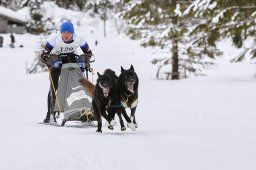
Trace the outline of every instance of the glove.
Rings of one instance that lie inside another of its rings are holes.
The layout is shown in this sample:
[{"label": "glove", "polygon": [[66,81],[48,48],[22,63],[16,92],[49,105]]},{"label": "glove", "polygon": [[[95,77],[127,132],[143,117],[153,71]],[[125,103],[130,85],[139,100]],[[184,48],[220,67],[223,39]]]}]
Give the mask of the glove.
[{"label": "glove", "polygon": [[48,57],[50,53],[50,51],[45,48],[43,49],[39,52],[41,59],[44,59]]},{"label": "glove", "polygon": [[47,53],[43,53],[43,51],[40,55],[42,61],[46,63],[48,59],[49,54]]},{"label": "glove", "polygon": [[62,63],[62,61],[56,61],[53,66],[55,68],[59,68]]},{"label": "glove", "polygon": [[86,63],[84,62],[79,62],[79,66],[81,69],[85,69],[86,67]]},{"label": "glove", "polygon": [[82,72],[84,72],[86,67],[86,63],[84,62],[79,62],[79,66]]},{"label": "glove", "polygon": [[93,55],[91,50],[89,49],[87,52],[87,54],[91,55],[89,56],[91,57]]},{"label": "glove", "polygon": [[92,54],[93,55],[91,50],[89,49],[86,51],[84,51],[85,56],[91,58]]}]

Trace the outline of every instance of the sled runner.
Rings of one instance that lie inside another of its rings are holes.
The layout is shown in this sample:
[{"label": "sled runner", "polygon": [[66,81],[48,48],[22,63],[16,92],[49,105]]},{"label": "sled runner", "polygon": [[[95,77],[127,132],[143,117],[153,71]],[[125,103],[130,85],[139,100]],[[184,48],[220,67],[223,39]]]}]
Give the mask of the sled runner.
[{"label": "sled runner", "polygon": [[[65,125],[66,121],[90,121],[94,120],[91,111],[92,103],[92,99],[89,93],[79,84],[79,79],[84,78],[84,74],[80,67],[78,63],[82,61],[87,65],[94,61],[90,61],[90,56],[84,55],[79,55],[71,53],[67,53],[63,54],[56,55],[50,54],[48,58],[44,63],[48,66],[49,76],[50,74],[51,84],[52,88],[50,88],[50,111],[54,118],[55,123],[56,122],[56,118],[60,118],[60,114],[64,115],[61,125],[61,127]],[[60,76],[57,90],[54,86],[50,72],[53,66],[56,61],[60,61],[62,63]],[[88,71],[92,71],[90,67],[86,67],[84,71],[88,80]]]}]

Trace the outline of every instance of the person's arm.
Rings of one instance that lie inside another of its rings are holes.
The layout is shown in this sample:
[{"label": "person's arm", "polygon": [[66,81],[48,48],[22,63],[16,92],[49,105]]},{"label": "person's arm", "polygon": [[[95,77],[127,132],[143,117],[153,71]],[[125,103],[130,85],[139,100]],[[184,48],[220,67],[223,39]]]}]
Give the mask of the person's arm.
[{"label": "person's arm", "polygon": [[80,47],[84,54],[88,55],[90,58],[92,54],[92,52],[89,47],[88,43],[81,37],[80,40],[80,44],[79,42]]},{"label": "person's arm", "polygon": [[41,52],[41,56],[40,54],[41,59],[43,62],[47,62],[48,57],[53,48],[53,46],[48,42],[47,42],[44,48]]},{"label": "person's arm", "polygon": [[79,64],[80,67],[83,72],[84,72],[85,69],[89,71],[91,70],[89,60],[90,62],[90,57],[93,55],[92,52],[89,47],[88,43],[82,38],[80,38],[80,44],[79,42],[80,47],[83,52],[85,56],[84,55],[85,59],[84,57],[85,60],[84,61],[80,61]]},{"label": "person's arm", "polygon": [[43,61],[46,61],[47,59],[47,58],[51,52],[55,45],[55,40],[58,35],[57,33],[54,33],[52,34],[48,37],[47,42],[45,45],[44,49],[41,51],[41,56],[40,56]]},{"label": "person's arm", "polygon": [[91,55],[92,53],[92,52],[89,48],[89,47],[87,43],[82,46],[80,46],[80,47],[84,54],[88,54]]}]

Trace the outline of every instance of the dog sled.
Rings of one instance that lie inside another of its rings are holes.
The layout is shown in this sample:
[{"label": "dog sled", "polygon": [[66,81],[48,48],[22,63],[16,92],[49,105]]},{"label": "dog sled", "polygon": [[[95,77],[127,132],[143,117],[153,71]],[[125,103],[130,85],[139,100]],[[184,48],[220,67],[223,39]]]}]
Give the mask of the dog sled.
[{"label": "dog sled", "polygon": [[[67,121],[80,121],[85,122],[94,120],[91,110],[92,104],[92,98],[89,92],[80,85],[79,80],[80,79],[85,77],[84,72],[85,72],[87,80],[88,78],[88,73],[90,68],[86,67],[84,71],[83,73],[78,63],[82,61],[88,64],[94,61],[90,61],[91,56],[83,54],[79,55],[71,53],[67,53],[63,54],[56,55],[54,54],[50,54],[47,61],[44,63],[48,66],[48,70],[51,82],[50,95],[50,111],[53,116],[54,122],[57,122],[58,118],[61,122],[61,126],[64,126]],[[62,61],[61,71],[60,75],[57,90],[54,86],[50,72],[53,65],[57,61]]]}]

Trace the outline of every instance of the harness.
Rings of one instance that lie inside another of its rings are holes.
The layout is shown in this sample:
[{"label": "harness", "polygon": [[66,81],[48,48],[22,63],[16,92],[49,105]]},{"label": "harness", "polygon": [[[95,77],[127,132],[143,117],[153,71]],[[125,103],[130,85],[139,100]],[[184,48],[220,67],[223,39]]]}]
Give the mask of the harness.
[{"label": "harness", "polygon": [[135,93],[132,93],[129,95],[124,92],[122,93],[128,98],[125,100],[122,95],[121,97],[126,103],[128,103],[129,96],[130,97]]},{"label": "harness", "polygon": [[122,104],[118,104],[120,105],[117,104],[115,105],[110,105],[110,107],[117,108],[119,108],[123,106]]},{"label": "harness", "polygon": [[[117,104],[111,104],[111,100],[109,100],[107,107],[119,108],[123,106],[122,102],[119,103],[121,104],[115,103]],[[133,94],[133,93],[129,95],[124,92],[122,93],[127,97],[126,101],[123,97],[123,95],[121,96],[122,100],[124,100],[127,104],[128,102],[129,96],[130,98]]]}]

